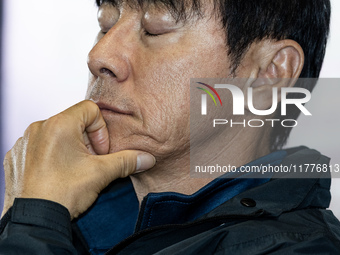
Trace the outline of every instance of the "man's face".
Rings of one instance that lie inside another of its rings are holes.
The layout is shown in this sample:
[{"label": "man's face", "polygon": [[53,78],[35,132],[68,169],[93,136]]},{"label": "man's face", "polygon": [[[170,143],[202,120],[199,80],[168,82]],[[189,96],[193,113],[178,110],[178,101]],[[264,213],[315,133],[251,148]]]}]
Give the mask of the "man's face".
[{"label": "man's face", "polygon": [[177,22],[167,10],[150,6],[144,10],[136,10],[123,3],[120,7],[115,7],[109,4],[103,4],[99,9],[98,18],[101,29],[97,38],[97,43],[89,54],[89,67],[91,71],[87,94],[87,98],[93,100],[98,104],[107,123],[110,135],[110,152],[114,152],[127,149],[136,149],[149,152],[156,156],[158,160],[188,152],[190,135],[190,97],[189,92],[190,78],[219,77],[226,77],[229,73],[229,63],[225,38],[225,34],[218,20],[208,13],[202,19],[193,17],[184,22]]}]

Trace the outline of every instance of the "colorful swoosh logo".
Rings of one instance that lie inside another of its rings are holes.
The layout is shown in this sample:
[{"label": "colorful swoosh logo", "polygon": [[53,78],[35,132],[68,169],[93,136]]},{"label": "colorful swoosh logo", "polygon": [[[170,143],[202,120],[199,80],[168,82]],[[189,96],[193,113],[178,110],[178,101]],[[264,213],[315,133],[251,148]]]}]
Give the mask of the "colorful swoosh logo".
[{"label": "colorful swoosh logo", "polygon": [[[222,107],[222,102],[220,97],[219,95],[215,89],[209,85],[201,82],[196,82],[199,84],[205,86],[210,89],[210,90],[214,92],[214,93],[218,98],[221,105]],[[217,103],[214,97],[211,92],[206,89],[198,87],[197,88],[201,90],[202,90],[208,94],[213,100],[215,104],[216,107],[217,105]]]}]

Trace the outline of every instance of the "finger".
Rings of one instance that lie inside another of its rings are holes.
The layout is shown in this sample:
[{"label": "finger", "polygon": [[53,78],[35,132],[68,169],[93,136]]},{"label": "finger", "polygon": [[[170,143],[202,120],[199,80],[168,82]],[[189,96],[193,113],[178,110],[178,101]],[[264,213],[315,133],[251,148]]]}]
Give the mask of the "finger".
[{"label": "finger", "polygon": [[142,172],[151,168],[155,165],[156,160],[151,154],[139,151],[134,151],[131,150],[127,151],[123,151],[112,154],[97,156],[93,156],[95,157],[97,176],[98,180],[102,185],[101,189],[105,188],[108,184],[117,179],[126,177],[132,174]]},{"label": "finger", "polygon": [[82,133],[86,131],[87,133],[93,149],[96,153],[101,155],[109,153],[109,136],[105,121],[101,114],[99,107],[93,102],[89,100],[81,102],[63,112],[63,114],[67,114],[73,117],[73,118],[81,128]]},{"label": "finger", "polygon": [[94,150],[90,140],[88,136],[88,133],[86,132],[83,133],[84,143],[88,150],[92,155],[98,155]]}]

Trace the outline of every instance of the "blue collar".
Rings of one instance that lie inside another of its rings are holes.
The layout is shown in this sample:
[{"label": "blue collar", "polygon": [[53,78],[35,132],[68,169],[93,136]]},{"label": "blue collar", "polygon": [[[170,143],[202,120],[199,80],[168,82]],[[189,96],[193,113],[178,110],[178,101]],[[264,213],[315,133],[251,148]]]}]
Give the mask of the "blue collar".
[{"label": "blue collar", "polygon": [[[129,179],[118,180],[111,184],[101,195],[92,208],[77,221],[77,225],[88,245],[92,254],[102,254],[116,244],[135,232],[154,226],[169,224],[178,224],[192,221],[202,216],[237,195],[245,191],[265,183],[269,181],[272,176],[268,175],[263,179],[252,178],[250,173],[246,178],[236,178],[235,173],[228,173],[221,178],[216,179],[192,195],[185,195],[173,192],[153,193],[148,194],[144,199],[142,203],[141,209],[138,216],[138,202],[132,185]],[[278,165],[286,155],[286,151],[278,151],[256,160],[247,165]]]}]

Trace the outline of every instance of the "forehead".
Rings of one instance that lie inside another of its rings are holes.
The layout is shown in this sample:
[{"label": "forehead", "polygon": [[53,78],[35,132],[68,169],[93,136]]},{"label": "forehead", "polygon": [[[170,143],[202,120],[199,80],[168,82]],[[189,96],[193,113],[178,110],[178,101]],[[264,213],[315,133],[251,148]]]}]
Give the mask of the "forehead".
[{"label": "forehead", "polygon": [[122,4],[126,4],[134,9],[145,9],[151,5],[161,9],[169,11],[173,17],[177,20],[185,20],[192,16],[201,16],[202,4],[202,0],[185,0],[181,1],[177,0],[96,0],[97,5],[100,6],[104,3],[108,3],[114,6],[121,6]]}]

